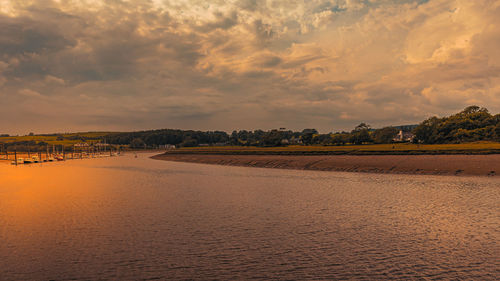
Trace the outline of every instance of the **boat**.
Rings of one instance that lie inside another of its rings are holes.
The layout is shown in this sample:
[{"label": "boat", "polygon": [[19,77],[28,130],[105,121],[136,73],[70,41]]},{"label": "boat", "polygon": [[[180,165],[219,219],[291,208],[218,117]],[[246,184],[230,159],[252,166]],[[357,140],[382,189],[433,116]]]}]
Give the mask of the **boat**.
[{"label": "boat", "polygon": [[36,163],[40,163],[41,162],[38,156],[32,156],[32,162]]},{"label": "boat", "polygon": [[[17,158],[17,164],[24,164],[25,162],[23,158]],[[12,165],[16,165],[16,161],[12,161]]]},{"label": "boat", "polygon": [[29,158],[25,158],[27,159],[24,159],[24,164],[28,164],[33,163],[33,160]]}]

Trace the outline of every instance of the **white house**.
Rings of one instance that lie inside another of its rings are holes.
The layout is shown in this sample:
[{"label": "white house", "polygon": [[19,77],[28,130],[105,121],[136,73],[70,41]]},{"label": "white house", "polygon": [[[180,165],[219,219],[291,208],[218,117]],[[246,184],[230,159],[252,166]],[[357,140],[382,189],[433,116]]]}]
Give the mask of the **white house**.
[{"label": "white house", "polygon": [[395,138],[393,138],[393,141],[402,142],[411,142],[415,136],[410,132],[406,132],[402,130],[400,130],[398,134],[397,134]]}]

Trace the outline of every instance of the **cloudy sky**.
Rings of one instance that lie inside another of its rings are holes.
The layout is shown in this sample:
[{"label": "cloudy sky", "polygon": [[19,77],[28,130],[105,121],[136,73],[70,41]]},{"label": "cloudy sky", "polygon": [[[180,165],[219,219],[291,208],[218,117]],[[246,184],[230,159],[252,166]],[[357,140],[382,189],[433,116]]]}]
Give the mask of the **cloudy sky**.
[{"label": "cloudy sky", "polygon": [[430,116],[450,114],[472,104],[486,107],[494,113],[500,112],[500,0],[230,0],[81,0],[0,0],[0,132],[15,134],[99,130],[130,130],[164,128],[215,130],[288,128],[296,130],[311,127],[326,132],[352,128],[362,121],[375,127],[415,123]]}]

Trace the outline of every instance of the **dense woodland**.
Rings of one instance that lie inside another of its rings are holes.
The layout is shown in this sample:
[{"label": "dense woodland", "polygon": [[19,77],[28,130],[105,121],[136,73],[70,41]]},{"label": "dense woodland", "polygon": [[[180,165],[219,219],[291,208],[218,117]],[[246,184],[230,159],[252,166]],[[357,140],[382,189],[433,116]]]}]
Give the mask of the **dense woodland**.
[{"label": "dense woodland", "polygon": [[470,106],[458,113],[444,118],[433,117],[423,121],[412,131],[415,135],[415,141],[428,144],[441,143],[455,143],[479,141],[500,141],[500,114],[493,115],[489,113],[487,109],[476,106]]},{"label": "dense woodland", "polygon": [[[341,132],[321,134],[315,129],[305,129],[301,131],[282,130],[273,130],[267,131],[259,130],[249,131],[245,130],[233,131],[230,135],[222,131],[200,131],[167,129],[132,132],[108,133],[95,137],[90,137],[83,134],[59,135],[45,135],[56,137],[57,141],[69,140],[74,141],[104,142],[118,146],[126,146],[132,148],[153,148],[163,145],[174,145],[178,147],[209,146],[218,145],[253,146],[319,145],[374,144],[392,143],[400,130],[413,133],[412,142],[427,144],[456,143],[480,141],[500,141],[500,114],[494,115],[490,114],[487,109],[476,106],[469,106],[459,113],[446,117],[432,117],[416,125],[378,128],[373,130],[369,125],[362,123],[349,132]],[[24,150],[30,146],[36,150],[45,148],[48,143],[41,141],[19,141],[2,143],[0,139],[1,148]]]}]

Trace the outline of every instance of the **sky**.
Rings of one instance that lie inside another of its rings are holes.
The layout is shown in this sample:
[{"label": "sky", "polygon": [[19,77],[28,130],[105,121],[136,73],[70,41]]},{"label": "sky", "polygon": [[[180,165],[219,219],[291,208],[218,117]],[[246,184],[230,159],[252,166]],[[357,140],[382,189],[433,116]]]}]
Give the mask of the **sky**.
[{"label": "sky", "polygon": [[417,123],[428,117],[449,115],[473,104],[486,107],[494,114],[500,111],[500,0],[286,0],[212,0],[81,0],[0,0],[0,133],[16,134],[89,131],[123,131],[164,128],[207,130],[273,129],[283,127],[295,130],[315,128],[322,132],[350,130],[362,121],[376,127]]}]

